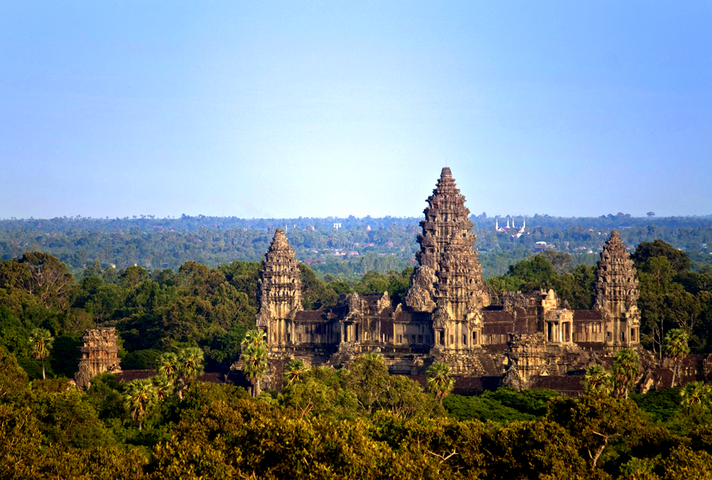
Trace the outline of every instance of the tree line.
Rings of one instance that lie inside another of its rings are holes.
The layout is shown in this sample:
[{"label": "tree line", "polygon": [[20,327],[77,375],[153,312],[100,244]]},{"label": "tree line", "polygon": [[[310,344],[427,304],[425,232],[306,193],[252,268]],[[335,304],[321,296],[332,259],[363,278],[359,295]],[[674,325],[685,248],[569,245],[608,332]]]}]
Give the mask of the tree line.
[{"label": "tree line", "polygon": [[[81,276],[83,269],[98,260],[103,267],[112,264],[121,269],[135,264],[148,269],[177,269],[189,260],[212,267],[236,261],[260,261],[277,227],[285,228],[300,261],[309,262],[321,279],[328,273],[351,281],[373,269],[385,273],[412,265],[414,254],[418,249],[419,218],[411,217],[358,218],[240,219],[229,217],[184,216],[174,219],[157,219],[146,216],[135,219],[91,219],[79,217],[47,219],[0,220],[0,257],[4,260],[16,258],[29,251],[43,251],[59,258],[75,276]],[[485,278],[505,274],[509,266],[542,249],[551,249],[571,254],[579,264],[595,265],[597,255],[612,229],[619,229],[624,243],[632,250],[640,243],[660,239],[686,252],[695,271],[712,262],[708,245],[712,245],[712,219],[706,217],[636,218],[622,214],[591,218],[564,218],[536,215],[527,219],[527,229],[523,235],[494,231],[494,218],[483,215],[472,217]],[[334,224],[340,224],[342,228],[334,229]]]}]

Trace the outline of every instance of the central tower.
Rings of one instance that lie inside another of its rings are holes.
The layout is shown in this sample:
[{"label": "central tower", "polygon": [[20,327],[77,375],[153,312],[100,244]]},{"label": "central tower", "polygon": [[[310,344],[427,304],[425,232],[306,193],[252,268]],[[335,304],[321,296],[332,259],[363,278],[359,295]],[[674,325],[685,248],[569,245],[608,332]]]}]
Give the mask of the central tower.
[{"label": "central tower", "polygon": [[428,206],[424,209],[425,218],[420,224],[422,231],[417,240],[421,247],[415,256],[420,265],[413,275],[412,286],[405,298],[406,305],[417,311],[432,312],[435,349],[453,352],[464,352],[481,343],[482,314],[481,309],[489,305],[490,299],[486,291],[482,277],[482,268],[474,247],[476,236],[472,231],[473,224],[469,219],[469,211],[465,206],[465,198],[457,188],[450,169],[444,167],[433,193],[427,200]]},{"label": "central tower", "polygon": [[440,268],[440,262],[447,247],[454,237],[465,236],[471,247],[477,238],[471,231],[473,224],[468,217],[470,212],[465,206],[465,198],[457,188],[450,169],[446,166],[442,171],[432,195],[426,200],[428,204],[424,211],[425,219],[420,222],[422,231],[417,240],[421,247],[420,251],[416,254],[416,258],[421,266],[426,266],[437,272]]}]

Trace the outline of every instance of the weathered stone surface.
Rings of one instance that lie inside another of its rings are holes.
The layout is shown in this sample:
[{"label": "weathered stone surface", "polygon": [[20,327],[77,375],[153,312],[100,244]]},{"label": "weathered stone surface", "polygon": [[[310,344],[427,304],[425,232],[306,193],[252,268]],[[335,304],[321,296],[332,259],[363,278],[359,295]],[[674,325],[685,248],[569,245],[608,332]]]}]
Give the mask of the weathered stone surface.
[{"label": "weathered stone surface", "polygon": [[437,282],[437,278],[434,271],[428,266],[423,265],[416,269],[411,279],[411,285],[404,299],[405,305],[417,312],[431,312],[435,309],[436,305],[434,298],[435,293],[434,286]]},{"label": "weathered stone surface", "polygon": [[90,380],[95,376],[104,372],[115,373],[121,373],[120,364],[121,360],[118,356],[118,351],[116,331],[114,327],[101,327],[86,330],[82,338],[83,346],[79,348],[82,355],[79,365],[79,370],[75,375],[75,381],[78,388],[83,389],[88,389],[90,385]]}]

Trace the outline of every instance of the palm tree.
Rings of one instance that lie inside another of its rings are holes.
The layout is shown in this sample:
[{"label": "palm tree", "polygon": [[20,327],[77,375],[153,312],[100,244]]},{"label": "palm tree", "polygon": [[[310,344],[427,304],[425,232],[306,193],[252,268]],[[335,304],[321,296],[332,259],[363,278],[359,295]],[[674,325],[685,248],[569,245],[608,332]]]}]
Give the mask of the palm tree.
[{"label": "palm tree", "polygon": [[182,348],[178,353],[168,352],[164,353],[159,359],[159,365],[157,371],[158,376],[164,375],[173,385],[179,384],[176,389],[178,395],[181,400],[183,399],[183,393],[190,383],[203,373],[204,367],[204,355],[202,350],[197,347]]},{"label": "palm tree", "polygon": [[640,369],[640,360],[638,355],[634,350],[628,349],[620,349],[616,355],[612,367],[612,371],[615,389],[615,394],[616,398],[628,398],[628,394],[638,376]]},{"label": "palm tree", "polygon": [[667,356],[673,359],[674,363],[673,375],[671,387],[675,386],[676,378],[678,375],[679,365],[680,361],[691,351],[688,345],[689,334],[684,330],[680,329],[672,329],[666,334],[664,344],[664,350]]},{"label": "palm tree", "polygon": [[199,347],[189,347],[179,351],[177,358],[177,374],[181,385],[178,389],[178,395],[181,400],[183,399],[183,392],[191,382],[195,380],[203,373],[204,367],[204,353]]},{"label": "palm tree", "polygon": [[268,354],[263,332],[259,330],[252,330],[247,332],[245,338],[241,344],[242,348],[241,360],[243,361],[243,372],[247,378],[253,385],[253,396],[258,396],[260,392],[260,387],[259,383],[266,373],[268,364],[267,358]]},{"label": "palm tree", "polygon": [[437,362],[431,365],[426,371],[427,375],[426,385],[429,391],[434,394],[441,404],[444,398],[450,394],[454,387],[454,381],[450,376],[450,370],[449,366],[443,363]]},{"label": "palm tree", "polygon": [[175,389],[173,380],[168,377],[164,374],[159,374],[151,377],[151,382],[156,391],[158,401],[162,401],[166,399]]},{"label": "palm tree", "polygon": [[712,388],[703,382],[693,382],[686,385],[680,392],[682,398],[681,401],[683,408],[687,413],[700,414],[709,407],[712,400]]},{"label": "palm tree", "polygon": [[45,359],[49,356],[52,345],[54,339],[48,330],[40,328],[37,328],[33,330],[28,342],[32,345],[32,356],[36,359],[41,360],[42,364],[42,369],[43,379],[46,379],[45,368]]},{"label": "palm tree", "polygon": [[127,384],[124,395],[124,404],[130,414],[132,419],[138,421],[139,425],[139,430],[142,430],[142,425],[143,421],[148,415],[151,409],[154,408],[158,401],[158,396],[155,388],[149,378],[142,380],[135,380]]},{"label": "palm tree", "polygon": [[292,360],[286,364],[284,371],[284,378],[288,385],[297,382],[301,382],[305,377],[309,371],[305,364],[302,360]]},{"label": "palm tree", "polygon": [[159,357],[158,362],[159,363],[157,371],[158,375],[165,375],[169,379],[174,380],[177,378],[178,364],[178,357],[176,353],[170,352],[166,352]]},{"label": "palm tree", "polygon": [[243,346],[251,344],[257,346],[266,346],[266,337],[265,333],[261,330],[257,329],[253,329],[246,332],[245,336],[240,345]]},{"label": "palm tree", "polygon": [[611,393],[612,389],[613,380],[610,373],[606,371],[604,367],[600,365],[593,365],[587,369],[583,381],[584,390],[588,394],[593,394],[608,395]]}]

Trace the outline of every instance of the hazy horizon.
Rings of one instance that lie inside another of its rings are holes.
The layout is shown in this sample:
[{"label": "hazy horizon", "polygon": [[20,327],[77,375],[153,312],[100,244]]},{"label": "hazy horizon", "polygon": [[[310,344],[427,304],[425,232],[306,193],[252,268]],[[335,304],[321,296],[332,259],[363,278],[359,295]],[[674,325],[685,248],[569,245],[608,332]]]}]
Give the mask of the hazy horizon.
[{"label": "hazy horizon", "polygon": [[[711,218],[712,214],[704,215],[678,215],[664,216],[656,215],[650,216],[646,215],[636,216],[622,212],[612,213],[593,216],[561,216],[539,213],[532,215],[507,214],[497,215],[491,215],[484,212],[478,214],[471,212],[470,216],[479,217],[483,214],[487,214],[486,218],[494,221],[495,219],[504,220],[511,217],[517,222],[523,218],[533,219],[538,216],[543,217],[561,219],[596,219],[611,216],[615,217],[621,214],[626,215],[633,219],[645,219],[653,221],[657,219],[688,218]],[[423,215],[412,215],[394,216],[390,215],[378,216],[369,215],[361,216],[338,216],[330,215],[322,217],[305,216],[293,217],[245,217],[208,215],[199,214],[195,215],[186,215],[187,218],[200,218],[233,219],[250,221],[265,220],[308,220],[349,219],[360,220],[373,219],[377,220],[386,218],[422,220]],[[0,218],[0,221],[36,221],[62,219],[79,220],[100,220],[104,221],[129,220],[180,220],[183,214],[176,216],[159,217],[151,214],[143,214],[139,215],[131,215],[120,217],[63,216],[47,217]]]}]

